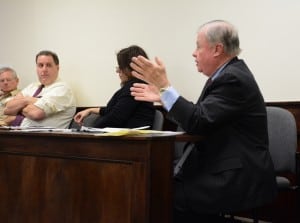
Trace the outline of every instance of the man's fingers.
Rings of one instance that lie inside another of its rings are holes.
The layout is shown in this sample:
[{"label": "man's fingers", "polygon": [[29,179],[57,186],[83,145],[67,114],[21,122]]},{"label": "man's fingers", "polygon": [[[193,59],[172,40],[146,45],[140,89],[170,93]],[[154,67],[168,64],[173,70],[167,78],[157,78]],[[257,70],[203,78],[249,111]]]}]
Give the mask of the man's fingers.
[{"label": "man's fingers", "polygon": [[132,60],[133,62],[140,66],[148,66],[152,64],[150,60],[142,56],[136,56],[138,57],[133,57]]},{"label": "man's fingers", "polygon": [[142,65],[140,65],[135,62],[131,62],[130,65],[132,69],[138,73],[142,74],[143,72],[143,68],[140,66]]},{"label": "man's fingers", "polygon": [[144,89],[148,86],[146,84],[142,83],[134,83],[133,86],[135,88],[140,88]]},{"label": "man's fingers", "polygon": [[146,98],[145,97],[144,93],[139,91],[140,90],[133,90],[135,91],[131,91],[131,95],[136,99],[137,98],[139,98],[139,100]]},{"label": "man's fingers", "polygon": [[155,57],[155,61],[159,66],[163,66],[163,62],[157,57]]},{"label": "man's fingers", "polygon": [[130,66],[136,71],[142,74],[148,69],[152,67],[153,67],[153,63],[148,59],[142,56],[137,56],[139,57],[133,57],[132,59],[132,63],[130,63]]},{"label": "man's fingers", "polygon": [[146,82],[147,82],[144,78],[144,76],[137,72],[136,71],[132,71],[131,74],[135,77]]},{"label": "man's fingers", "polygon": [[135,93],[136,96],[136,93],[144,93],[145,85],[145,84],[138,83],[134,83],[133,87],[130,88],[130,91],[134,93]]}]

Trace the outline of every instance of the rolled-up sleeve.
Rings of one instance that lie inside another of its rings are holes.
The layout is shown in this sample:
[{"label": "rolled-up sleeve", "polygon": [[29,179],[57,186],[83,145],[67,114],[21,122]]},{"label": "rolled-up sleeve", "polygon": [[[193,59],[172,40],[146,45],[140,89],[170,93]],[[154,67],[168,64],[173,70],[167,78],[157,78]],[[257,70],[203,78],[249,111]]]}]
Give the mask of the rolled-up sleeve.
[{"label": "rolled-up sleeve", "polygon": [[62,111],[71,106],[75,106],[75,100],[72,91],[69,87],[69,86],[64,83],[60,82],[53,85],[48,88],[46,86],[38,100],[33,104],[43,110],[47,116]]}]

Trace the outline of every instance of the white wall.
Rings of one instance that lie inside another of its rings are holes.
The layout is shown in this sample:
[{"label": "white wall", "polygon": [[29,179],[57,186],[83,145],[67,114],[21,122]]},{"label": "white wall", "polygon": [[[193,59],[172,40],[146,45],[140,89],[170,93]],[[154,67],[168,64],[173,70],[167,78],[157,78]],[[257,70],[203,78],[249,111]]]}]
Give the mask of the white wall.
[{"label": "white wall", "polygon": [[214,19],[225,19],[234,24],[239,30],[242,51],[240,58],[245,59],[257,79],[266,101],[298,101],[300,96],[299,84],[300,36],[300,1],[294,0],[225,0],[150,0],[47,0],[0,0],[0,24],[2,28],[0,39],[0,64],[10,65],[16,69],[21,79],[21,87],[25,86],[36,79],[35,66],[35,56],[38,51],[45,49],[54,50],[60,58],[60,74],[63,79],[70,83],[76,93],[79,106],[105,105],[109,98],[119,87],[119,79],[115,72],[116,62],[115,53],[122,48],[134,44],[138,44],[146,50],[150,57],[159,56],[166,65],[170,80],[182,95],[191,100],[196,101],[206,79],[202,74],[197,73],[192,53],[195,47],[196,33],[199,26],[206,21]]}]

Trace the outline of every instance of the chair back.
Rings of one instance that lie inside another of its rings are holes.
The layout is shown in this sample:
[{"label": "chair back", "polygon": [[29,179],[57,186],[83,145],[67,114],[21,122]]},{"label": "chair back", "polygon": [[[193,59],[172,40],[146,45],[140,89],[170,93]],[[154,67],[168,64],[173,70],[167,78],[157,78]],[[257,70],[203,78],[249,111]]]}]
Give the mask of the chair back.
[{"label": "chair back", "polygon": [[164,116],[162,112],[158,110],[155,110],[155,114],[153,123],[152,128],[152,130],[156,130],[160,131],[163,130]]},{"label": "chair back", "polygon": [[269,148],[270,152],[274,165],[275,171],[278,173],[288,172],[295,173],[295,166],[296,160],[295,156],[297,149],[297,131],[296,122],[294,117],[292,113],[286,109],[278,107],[267,106],[267,118],[268,124],[269,144]]},{"label": "chair back", "polygon": [[[89,127],[93,127],[93,125],[96,120],[99,116],[100,115],[96,114],[93,113],[88,116],[84,118],[83,122],[83,126]],[[81,125],[80,127],[74,120],[72,120],[69,128],[78,129],[80,129]]]}]

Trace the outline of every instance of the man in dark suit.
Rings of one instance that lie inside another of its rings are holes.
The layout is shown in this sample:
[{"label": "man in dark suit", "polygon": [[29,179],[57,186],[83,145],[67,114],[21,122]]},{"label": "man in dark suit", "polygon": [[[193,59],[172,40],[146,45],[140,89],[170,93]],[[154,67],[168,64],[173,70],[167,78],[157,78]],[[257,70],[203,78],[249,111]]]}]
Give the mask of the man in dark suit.
[{"label": "man in dark suit", "polygon": [[151,85],[135,84],[131,91],[136,100],[140,100],[161,102],[168,113],[187,133],[204,135],[205,139],[194,146],[179,173],[174,177],[175,187],[174,222],[222,222],[226,220],[220,217],[220,213],[229,213],[263,205],[271,201],[277,194],[274,167],[268,149],[268,139],[266,109],[263,97],[251,72],[243,60],[238,59],[237,56],[240,52],[238,34],[234,26],[224,20],[215,20],[202,25],[198,31],[196,48],[193,54],[198,70],[209,78],[196,104],[190,102],[178,94],[169,82],[164,65],[157,57],[154,62],[141,57],[132,58],[131,66],[134,70],[133,75],[147,82]]}]

